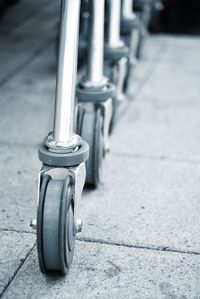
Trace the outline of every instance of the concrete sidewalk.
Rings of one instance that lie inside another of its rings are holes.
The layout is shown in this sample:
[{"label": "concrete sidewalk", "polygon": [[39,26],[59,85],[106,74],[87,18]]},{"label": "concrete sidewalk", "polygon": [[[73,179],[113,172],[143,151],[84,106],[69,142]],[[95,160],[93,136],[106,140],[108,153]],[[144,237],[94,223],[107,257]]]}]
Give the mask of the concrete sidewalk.
[{"label": "concrete sidewalk", "polygon": [[111,140],[111,153],[107,158],[103,185],[96,191],[85,191],[80,207],[80,213],[84,223],[83,232],[77,241],[73,265],[67,278],[53,276],[47,277],[41,274],[39,270],[35,245],[35,235],[29,227],[30,218],[36,218],[36,208],[37,178],[40,165],[37,156],[37,145],[52,128],[55,81],[55,39],[60,5],[55,1],[21,0],[20,4],[10,10],[0,24],[0,152],[1,168],[0,191],[0,297],[4,298],[123,298],[200,299],[200,124],[200,79],[199,58],[200,38],[163,36],[149,37],[145,49],[144,57],[138,66],[133,80],[135,99],[118,125]]}]

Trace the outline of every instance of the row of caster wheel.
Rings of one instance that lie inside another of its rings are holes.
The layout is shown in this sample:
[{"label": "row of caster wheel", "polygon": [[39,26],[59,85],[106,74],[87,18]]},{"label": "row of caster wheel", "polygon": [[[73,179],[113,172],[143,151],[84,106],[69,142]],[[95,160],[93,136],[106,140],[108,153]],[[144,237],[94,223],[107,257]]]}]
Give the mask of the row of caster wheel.
[{"label": "row of caster wheel", "polygon": [[[123,0],[131,10],[129,21],[125,23],[123,37],[121,33],[121,8],[122,0],[108,0],[108,16],[107,20],[108,34],[104,39],[105,11],[105,0],[92,0],[86,1],[89,6],[88,12],[89,17],[88,54],[85,75],[77,84],[77,68],[80,10],[80,0],[62,0],[62,5],[58,69],[56,92],[55,111],[53,131],[45,139],[39,148],[39,158],[43,165],[39,176],[38,195],[38,205],[37,220],[31,222],[31,226],[37,229],[37,245],[40,268],[43,273],[48,273],[54,271],[67,274],[73,259],[76,235],[82,228],[82,222],[78,218],[78,203],[81,197],[84,184],[97,188],[101,181],[102,171],[104,160],[109,150],[109,137],[114,128],[119,107],[127,98],[128,81],[137,59],[136,49],[141,46],[135,36],[140,36],[138,19],[132,12],[132,0]],[[107,67],[107,76],[104,72],[105,63]],[[75,106],[75,92],[78,102]],[[65,83],[68,78],[69,84]]]}]

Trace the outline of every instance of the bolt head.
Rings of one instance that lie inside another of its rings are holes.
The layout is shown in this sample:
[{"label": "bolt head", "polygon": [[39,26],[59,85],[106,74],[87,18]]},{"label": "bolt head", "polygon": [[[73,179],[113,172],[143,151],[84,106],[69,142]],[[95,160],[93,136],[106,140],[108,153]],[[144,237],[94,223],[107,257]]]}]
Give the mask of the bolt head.
[{"label": "bolt head", "polygon": [[31,219],[30,223],[30,227],[35,230],[37,227],[37,220],[35,219]]},{"label": "bolt head", "polygon": [[82,225],[83,227],[82,220],[78,219],[75,226],[75,230],[76,234],[81,232],[82,230]]},{"label": "bolt head", "polygon": [[49,142],[53,141],[53,136],[52,132],[50,132],[47,137],[47,139]]}]

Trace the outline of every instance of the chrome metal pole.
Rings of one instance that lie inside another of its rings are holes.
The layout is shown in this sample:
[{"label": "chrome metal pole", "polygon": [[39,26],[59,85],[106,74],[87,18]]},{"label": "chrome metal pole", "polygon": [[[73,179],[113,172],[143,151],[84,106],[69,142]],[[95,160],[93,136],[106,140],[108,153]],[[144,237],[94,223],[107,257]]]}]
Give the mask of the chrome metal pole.
[{"label": "chrome metal pole", "polygon": [[136,17],[133,11],[133,1],[135,0],[123,0],[122,11],[122,15],[123,19],[128,20],[132,20],[136,18]]},{"label": "chrome metal pole", "polygon": [[107,46],[111,48],[116,48],[121,47],[125,44],[121,41],[120,37],[120,33],[121,15],[121,0],[108,0],[108,25],[107,42]]},{"label": "chrome metal pole", "polygon": [[105,83],[105,79],[103,75],[104,55],[104,30],[105,8],[105,0],[90,0],[90,12],[89,10],[90,18],[90,22],[89,20],[90,28],[89,38],[88,51],[88,57],[86,73],[83,84],[86,87],[102,87]]},{"label": "chrome metal pole", "polygon": [[62,0],[61,9],[61,22],[60,35],[59,54],[58,67],[57,78],[56,95],[55,104],[54,125],[53,132],[52,136],[48,135],[47,141],[52,145],[63,147],[70,147],[75,146],[77,140],[73,140],[75,136],[73,133],[74,119],[75,97],[75,90],[77,74],[78,43],[79,24],[80,12],[80,0]]}]

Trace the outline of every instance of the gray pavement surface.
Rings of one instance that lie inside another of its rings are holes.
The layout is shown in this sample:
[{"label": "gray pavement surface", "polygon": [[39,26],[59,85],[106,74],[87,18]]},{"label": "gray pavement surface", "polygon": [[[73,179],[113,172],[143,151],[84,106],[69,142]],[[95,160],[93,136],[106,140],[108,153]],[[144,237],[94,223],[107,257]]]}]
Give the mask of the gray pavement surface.
[{"label": "gray pavement surface", "polygon": [[0,297],[5,298],[141,298],[149,299],[162,298],[184,299],[188,298],[199,299],[200,295],[200,134],[200,80],[199,57],[200,37],[152,36],[146,42],[143,60],[138,65],[132,80],[131,102],[128,109],[121,119],[111,139],[111,152],[106,162],[103,183],[97,191],[85,190],[80,207],[80,215],[84,222],[83,232],[78,237],[73,265],[69,274],[66,278],[55,276],[46,277],[39,272],[34,233],[29,226],[30,218],[35,218],[36,212],[37,177],[40,166],[37,156],[37,145],[52,127],[56,68],[55,51],[55,42],[59,12],[58,1],[21,0],[18,5],[11,8],[0,22],[0,153],[1,164],[0,197]]}]

